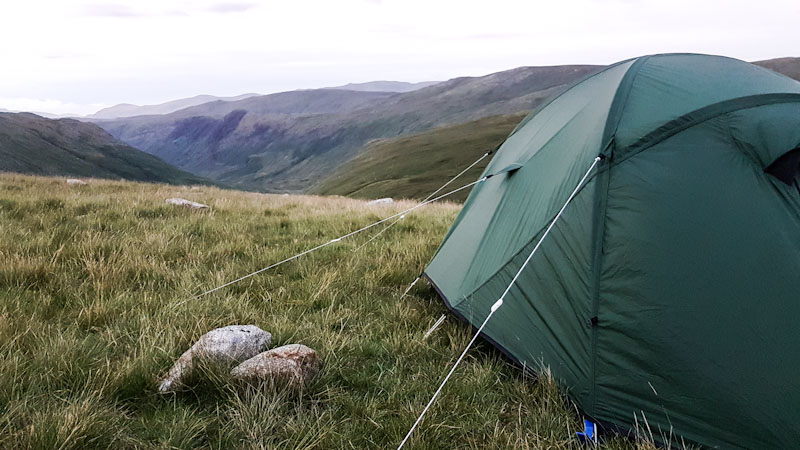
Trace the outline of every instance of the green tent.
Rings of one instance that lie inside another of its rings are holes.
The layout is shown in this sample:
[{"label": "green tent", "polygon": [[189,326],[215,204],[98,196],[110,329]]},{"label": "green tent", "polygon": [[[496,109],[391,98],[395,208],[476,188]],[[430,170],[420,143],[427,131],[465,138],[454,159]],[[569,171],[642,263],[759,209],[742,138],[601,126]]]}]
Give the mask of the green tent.
[{"label": "green tent", "polygon": [[630,431],[647,422],[654,434],[676,435],[701,445],[756,448],[797,447],[800,443],[800,124],[800,82],[736,59],[692,54],[671,54],[642,57],[618,63],[580,82],[525,119],[504,142],[483,174],[492,176],[476,186],[425,273],[453,312],[478,327],[597,155],[604,156],[556,224],[484,330],[485,337],[519,363],[532,368],[548,366],[583,412],[600,423]]}]

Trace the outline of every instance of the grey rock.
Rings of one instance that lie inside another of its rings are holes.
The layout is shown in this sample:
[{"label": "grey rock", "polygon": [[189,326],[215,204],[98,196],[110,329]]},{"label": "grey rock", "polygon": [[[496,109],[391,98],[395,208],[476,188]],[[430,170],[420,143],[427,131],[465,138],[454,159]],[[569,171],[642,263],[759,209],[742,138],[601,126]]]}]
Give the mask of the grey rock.
[{"label": "grey rock", "polygon": [[170,198],[166,200],[166,203],[178,206],[184,206],[193,209],[205,209],[210,207],[204,204],[184,199],[180,198]]},{"label": "grey rock", "polygon": [[258,354],[270,346],[272,335],[254,325],[232,325],[213,330],[200,337],[198,341],[177,360],[165,378],[160,381],[158,390],[162,393],[174,392],[182,387],[183,383],[192,372],[201,366],[209,367],[213,366],[225,368],[232,367]]},{"label": "grey rock", "polygon": [[291,385],[298,386],[304,385],[313,379],[321,370],[323,363],[320,357],[313,349],[301,344],[289,344],[259,354],[243,362],[231,371],[232,378],[246,382],[256,382],[264,380],[271,380],[287,382]]},{"label": "grey rock", "polygon": [[391,198],[382,198],[374,200],[368,202],[368,205],[388,205],[393,203],[393,199]]}]

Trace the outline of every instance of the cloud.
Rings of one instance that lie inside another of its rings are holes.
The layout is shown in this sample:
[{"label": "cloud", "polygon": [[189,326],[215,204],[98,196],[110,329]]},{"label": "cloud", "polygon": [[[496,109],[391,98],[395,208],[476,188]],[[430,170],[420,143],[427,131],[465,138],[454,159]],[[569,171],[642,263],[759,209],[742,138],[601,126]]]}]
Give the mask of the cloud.
[{"label": "cloud", "polygon": [[125,5],[117,4],[91,4],[83,6],[83,11],[84,15],[92,17],[111,17],[122,18],[141,17],[142,14]]},{"label": "cloud", "polygon": [[82,57],[83,55],[77,52],[65,50],[66,51],[53,51],[42,55],[43,58],[49,60],[59,60],[74,59]]},{"label": "cloud", "polygon": [[507,32],[497,32],[495,33],[485,33],[471,34],[465,37],[469,39],[484,40],[523,39],[530,35],[523,33],[519,32],[515,33]]},{"label": "cloud", "polygon": [[203,2],[192,4],[177,2],[164,2],[165,4],[150,3],[144,2],[136,8],[117,3],[103,3],[97,2],[84,5],[81,12],[84,16],[100,18],[133,18],[189,16],[206,13],[214,13],[223,14],[244,12],[256,8],[259,3],[247,2]]},{"label": "cloud", "polygon": [[243,3],[228,2],[224,3],[215,3],[208,7],[208,11],[212,12],[223,13],[230,13],[243,12],[254,8],[258,5],[255,3]]}]

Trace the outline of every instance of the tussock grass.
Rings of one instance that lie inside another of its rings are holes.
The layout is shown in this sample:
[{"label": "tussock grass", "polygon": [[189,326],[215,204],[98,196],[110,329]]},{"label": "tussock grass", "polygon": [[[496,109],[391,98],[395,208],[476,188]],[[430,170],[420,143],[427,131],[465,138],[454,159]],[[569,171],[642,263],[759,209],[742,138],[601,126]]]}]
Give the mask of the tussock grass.
[{"label": "tussock grass", "polygon": [[[410,202],[375,208],[352,199],[254,194],[221,190],[211,187],[182,187],[94,180],[87,186],[67,187],[61,179],[0,174],[0,448],[385,448],[397,445],[471,335],[469,327],[449,317],[428,339],[421,338],[445,309],[433,291],[420,283],[406,299],[398,298],[432,255],[460,207],[454,204],[431,205],[413,214],[359,251],[353,251],[371,236],[367,232],[210,295],[195,299],[191,296],[406,208]],[[582,427],[579,415],[546,371],[536,377],[513,366],[489,345],[480,344],[469,355],[411,441],[411,448],[580,448],[572,436]],[[156,381],[185,349],[211,328],[235,324],[255,324],[274,334],[273,346],[299,342],[318,350],[326,364],[321,375],[301,392],[287,392],[271,386],[241,389],[219,373],[196,378],[183,394],[163,396],[156,393]],[[197,212],[165,205],[163,199],[177,196],[210,204],[211,210]],[[611,448],[652,447],[618,438],[605,442]]]}]

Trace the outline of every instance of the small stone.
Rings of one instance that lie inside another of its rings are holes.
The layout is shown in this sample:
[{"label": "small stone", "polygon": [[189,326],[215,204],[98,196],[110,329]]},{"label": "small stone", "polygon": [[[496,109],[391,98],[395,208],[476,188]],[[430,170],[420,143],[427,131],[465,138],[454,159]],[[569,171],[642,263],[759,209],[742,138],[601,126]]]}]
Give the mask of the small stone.
[{"label": "small stone", "polygon": [[285,381],[291,385],[300,386],[308,383],[320,372],[323,362],[314,350],[304,345],[298,344],[289,344],[259,354],[243,362],[231,371],[231,375],[234,379],[247,382],[255,382],[266,380]]},{"label": "small stone", "polygon": [[87,185],[87,183],[86,182],[79,179],[67,179],[66,182],[69,185],[74,186]]},{"label": "small stone", "polygon": [[178,206],[184,206],[193,209],[205,209],[210,207],[204,204],[184,199],[180,198],[170,198],[166,200],[166,203]]},{"label": "small stone", "polygon": [[159,392],[164,393],[173,392],[181,388],[184,382],[200,365],[230,368],[258,354],[271,345],[271,334],[253,325],[232,325],[213,330],[200,337],[198,341],[177,360],[167,375],[159,384]]},{"label": "small stone", "polygon": [[369,202],[368,201],[368,205],[386,205],[394,203],[392,198],[381,198],[379,199],[373,200]]}]

